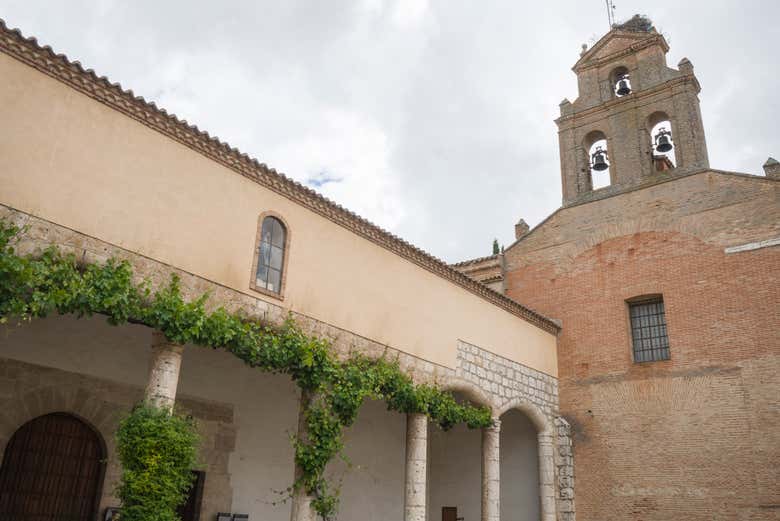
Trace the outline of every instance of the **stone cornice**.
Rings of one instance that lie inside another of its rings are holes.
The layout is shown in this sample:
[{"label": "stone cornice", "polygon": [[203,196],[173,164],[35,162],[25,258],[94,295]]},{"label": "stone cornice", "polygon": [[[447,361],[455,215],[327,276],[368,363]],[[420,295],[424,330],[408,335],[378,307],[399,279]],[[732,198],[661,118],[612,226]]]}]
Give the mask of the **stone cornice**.
[{"label": "stone cornice", "polygon": [[[668,52],[669,48],[668,44],[663,36],[658,33],[639,33],[627,31],[613,30],[608,33],[600,40],[579,59],[572,68],[573,71],[578,73],[588,69],[601,66],[654,45],[659,45],[663,48],[664,52]],[[605,46],[607,42],[616,37],[620,37],[637,40],[636,42],[625,48],[602,57],[592,58],[599,50]]]},{"label": "stone cornice", "polygon": [[8,29],[4,21],[0,18],[0,51],[16,59],[184,145],[195,151],[355,233],[360,236],[465,289],[491,303],[555,335],[561,329],[553,321],[507,297],[475,281],[433,256],[399,238],[251,157],[151,103],[103,77],[99,77],[90,69],[84,69],[80,63],[70,61],[65,55],[55,54],[49,46],[40,46],[35,38],[25,38],[17,29]]},{"label": "stone cornice", "polygon": [[576,102],[572,103],[573,110],[571,112],[561,116],[555,120],[559,127],[559,131],[562,130],[561,125],[571,123],[572,120],[585,118],[614,109],[614,108],[622,105],[631,106],[629,102],[636,103],[640,103],[649,98],[662,91],[672,89],[678,86],[693,85],[694,91],[698,94],[700,91],[700,85],[694,74],[685,74],[674,78],[667,80],[652,87],[633,92],[626,96],[616,98],[600,104],[577,111],[575,106]]}]

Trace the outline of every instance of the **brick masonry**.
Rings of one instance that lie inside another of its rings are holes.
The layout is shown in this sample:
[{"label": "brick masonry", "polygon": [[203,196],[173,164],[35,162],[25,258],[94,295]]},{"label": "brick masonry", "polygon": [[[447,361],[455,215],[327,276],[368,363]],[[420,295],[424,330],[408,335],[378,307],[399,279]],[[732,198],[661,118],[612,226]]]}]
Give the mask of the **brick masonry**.
[{"label": "brick masonry", "polygon": [[[505,252],[507,294],[563,323],[558,348],[561,416],[571,425],[573,447],[567,447],[568,435],[558,440],[559,463],[575,455],[577,476],[576,499],[578,519],[588,521],[635,519],[664,521],[670,519],[707,520],[775,520],[780,507],[777,435],[780,430],[780,323],[777,275],[780,268],[780,248],[774,242],[780,235],[780,182],[761,177],[707,171],[664,179],[644,188],[561,209]],[[626,298],[662,293],[665,304],[672,360],[633,364]],[[558,467],[559,486],[567,484],[568,468]],[[560,421],[558,429],[565,434],[569,428]],[[740,248],[746,244],[765,245],[757,248]]]}]

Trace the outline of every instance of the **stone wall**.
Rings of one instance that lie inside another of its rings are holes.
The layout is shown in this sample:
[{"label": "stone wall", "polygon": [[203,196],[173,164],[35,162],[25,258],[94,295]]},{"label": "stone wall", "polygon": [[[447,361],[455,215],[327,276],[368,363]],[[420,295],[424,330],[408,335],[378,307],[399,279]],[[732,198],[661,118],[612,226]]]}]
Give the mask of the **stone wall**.
[{"label": "stone wall", "polygon": [[[101,516],[106,507],[118,506],[119,502],[113,493],[119,479],[120,471],[114,436],[120,420],[144,395],[141,388],[94,377],[8,359],[0,357],[0,465],[4,449],[11,437],[24,423],[46,414],[56,412],[68,412],[85,421],[99,433],[106,447],[107,460],[100,504]],[[180,411],[196,418],[201,439],[199,460],[208,476],[201,507],[202,519],[213,519],[217,511],[224,507],[224,498],[232,495],[227,465],[229,456],[234,449],[236,432],[233,426],[233,411],[231,405],[212,402],[181,396],[176,404]]]}]

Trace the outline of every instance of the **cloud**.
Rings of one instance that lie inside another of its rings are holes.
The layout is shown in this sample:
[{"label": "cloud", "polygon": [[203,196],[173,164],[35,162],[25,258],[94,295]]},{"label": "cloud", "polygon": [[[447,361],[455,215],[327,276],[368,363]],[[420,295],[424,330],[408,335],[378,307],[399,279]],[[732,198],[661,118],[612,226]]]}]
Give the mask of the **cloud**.
[{"label": "cloud", "polygon": [[[494,236],[504,245],[513,241],[513,225],[521,217],[534,226],[561,204],[556,119],[561,98],[576,99],[576,79],[570,68],[579,56],[580,46],[607,31],[606,13],[600,3],[554,0],[532,5],[509,0],[487,3],[447,0],[354,0],[216,3],[201,1],[156,2],[0,0],[0,14],[8,23],[142,95],[297,180],[313,186],[332,199],[449,262],[489,254]],[[711,164],[716,168],[757,173],[768,155],[780,155],[778,132],[780,79],[773,47],[780,4],[768,1],[749,10],[739,1],[655,1],[649,11],[646,2],[624,0],[618,3],[618,19],[645,11],[671,40],[670,65],[687,55],[694,64],[703,89],[700,95]]]},{"label": "cloud", "polygon": [[331,183],[339,183],[345,180],[341,177],[336,177],[330,174],[326,171],[322,171],[317,174],[309,177],[305,182],[310,186],[319,189]]}]

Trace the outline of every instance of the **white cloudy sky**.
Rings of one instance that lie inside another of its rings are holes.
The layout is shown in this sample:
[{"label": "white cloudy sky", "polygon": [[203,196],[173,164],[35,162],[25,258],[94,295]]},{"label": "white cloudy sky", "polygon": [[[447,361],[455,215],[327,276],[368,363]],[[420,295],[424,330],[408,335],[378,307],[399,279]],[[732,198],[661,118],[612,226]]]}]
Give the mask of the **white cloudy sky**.
[{"label": "white cloudy sky", "polygon": [[[513,224],[522,216],[533,227],[560,204],[560,185],[556,127],[553,122],[562,98],[576,99],[576,80],[570,68],[578,57],[582,43],[592,43],[608,30],[604,0],[487,1],[429,0],[360,0],[168,1],[0,0],[0,18],[52,47],[226,141],[436,255],[450,261],[489,254],[493,237],[508,245],[513,239]],[[712,167],[758,174],[768,155],[780,158],[780,64],[780,2],[773,0],[615,0],[618,20],[638,12],[649,15],[670,41],[669,64],[674,65],[685,55],[692,61],[703,88],[701,101]]]}]

